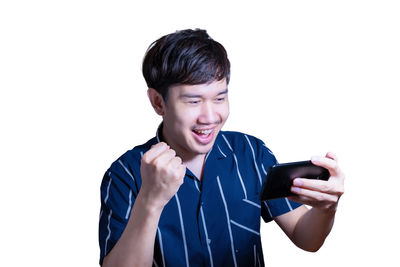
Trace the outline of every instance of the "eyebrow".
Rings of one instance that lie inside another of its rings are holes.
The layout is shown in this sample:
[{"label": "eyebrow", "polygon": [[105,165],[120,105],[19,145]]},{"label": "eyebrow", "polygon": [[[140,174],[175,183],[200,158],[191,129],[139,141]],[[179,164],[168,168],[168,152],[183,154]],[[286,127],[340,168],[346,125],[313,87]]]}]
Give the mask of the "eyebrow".
[{"label": "eyebrow", "polygon": [[[202,95],[190,94],[182,94],[181,93],[180,98],[202,98]],[[225,90],[218,93],[217,96],[224,95],[222,94],[226,94],[228,93],[228,89],[226,88]]]}]

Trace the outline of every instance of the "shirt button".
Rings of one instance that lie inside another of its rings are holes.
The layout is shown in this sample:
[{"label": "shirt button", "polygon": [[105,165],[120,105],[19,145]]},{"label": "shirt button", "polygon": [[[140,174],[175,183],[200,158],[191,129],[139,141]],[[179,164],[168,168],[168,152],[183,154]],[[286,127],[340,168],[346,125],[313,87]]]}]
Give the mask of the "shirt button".
[{"label": "shirt button", "polygon": [[207,239],[208,246],[211,242],[211,239]]}]

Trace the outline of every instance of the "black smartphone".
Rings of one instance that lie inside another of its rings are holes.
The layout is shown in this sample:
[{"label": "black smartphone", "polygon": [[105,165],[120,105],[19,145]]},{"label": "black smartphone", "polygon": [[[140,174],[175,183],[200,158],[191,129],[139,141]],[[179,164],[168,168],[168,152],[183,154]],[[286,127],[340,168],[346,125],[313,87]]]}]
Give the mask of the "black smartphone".
[{"label": "black smartphone", "polygon": [[267,173],[267,176],[261,191],[260,198],[262,201],[267,200],[285,197],[295,195],[290,191],[294,178],[304,178],[313,179],[328,180],[330,176],[329,171],[325,168],[315,165],[310,161],[300,161],[298,162],[292,162],[288,163],[276,164],[270,167]]}]

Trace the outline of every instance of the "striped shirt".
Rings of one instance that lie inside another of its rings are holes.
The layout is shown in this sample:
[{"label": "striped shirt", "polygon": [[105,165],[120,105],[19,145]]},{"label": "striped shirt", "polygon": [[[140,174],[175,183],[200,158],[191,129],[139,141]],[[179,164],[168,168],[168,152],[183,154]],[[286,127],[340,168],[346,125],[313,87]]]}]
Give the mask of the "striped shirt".
[{"label": "striped shirt", "polygon": [[[218,135],[212,149],[207,155],[204,168],[203,178],[201,183],[188,168],[183,183],[175,195],[164,208],[160,218],[155,241],[153,266],[171,266],[175,267],[186,266],[264,266],[260,234],[260,217],[267,223],[275,217],[297,208],[300,204],[290,201],[286,198],[260,202],[259,195],[269,167],[277,162],[270,150],[257,138],[237,132],[225,132],[221,131]],[[159,141],[158,135],[147,142],[128,151],[112,164],[105,174],[101,186],[101,206],[99,228],[100,262],[116,243],[127,225],[131,210],[141,186],[140,163],[142,155]]]}]

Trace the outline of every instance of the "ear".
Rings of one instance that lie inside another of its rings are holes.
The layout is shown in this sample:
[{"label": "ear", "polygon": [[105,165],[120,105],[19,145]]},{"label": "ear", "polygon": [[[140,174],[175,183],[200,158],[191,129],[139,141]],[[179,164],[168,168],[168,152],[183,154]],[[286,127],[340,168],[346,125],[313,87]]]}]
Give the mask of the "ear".
[{"label": "ear", "polygon": [[158,115],[163,116],[165,113],[165,103],[163,98],[159,92],[152,88],[148,88],[147,92],[148,96],[149,99],[155,111]]}]

